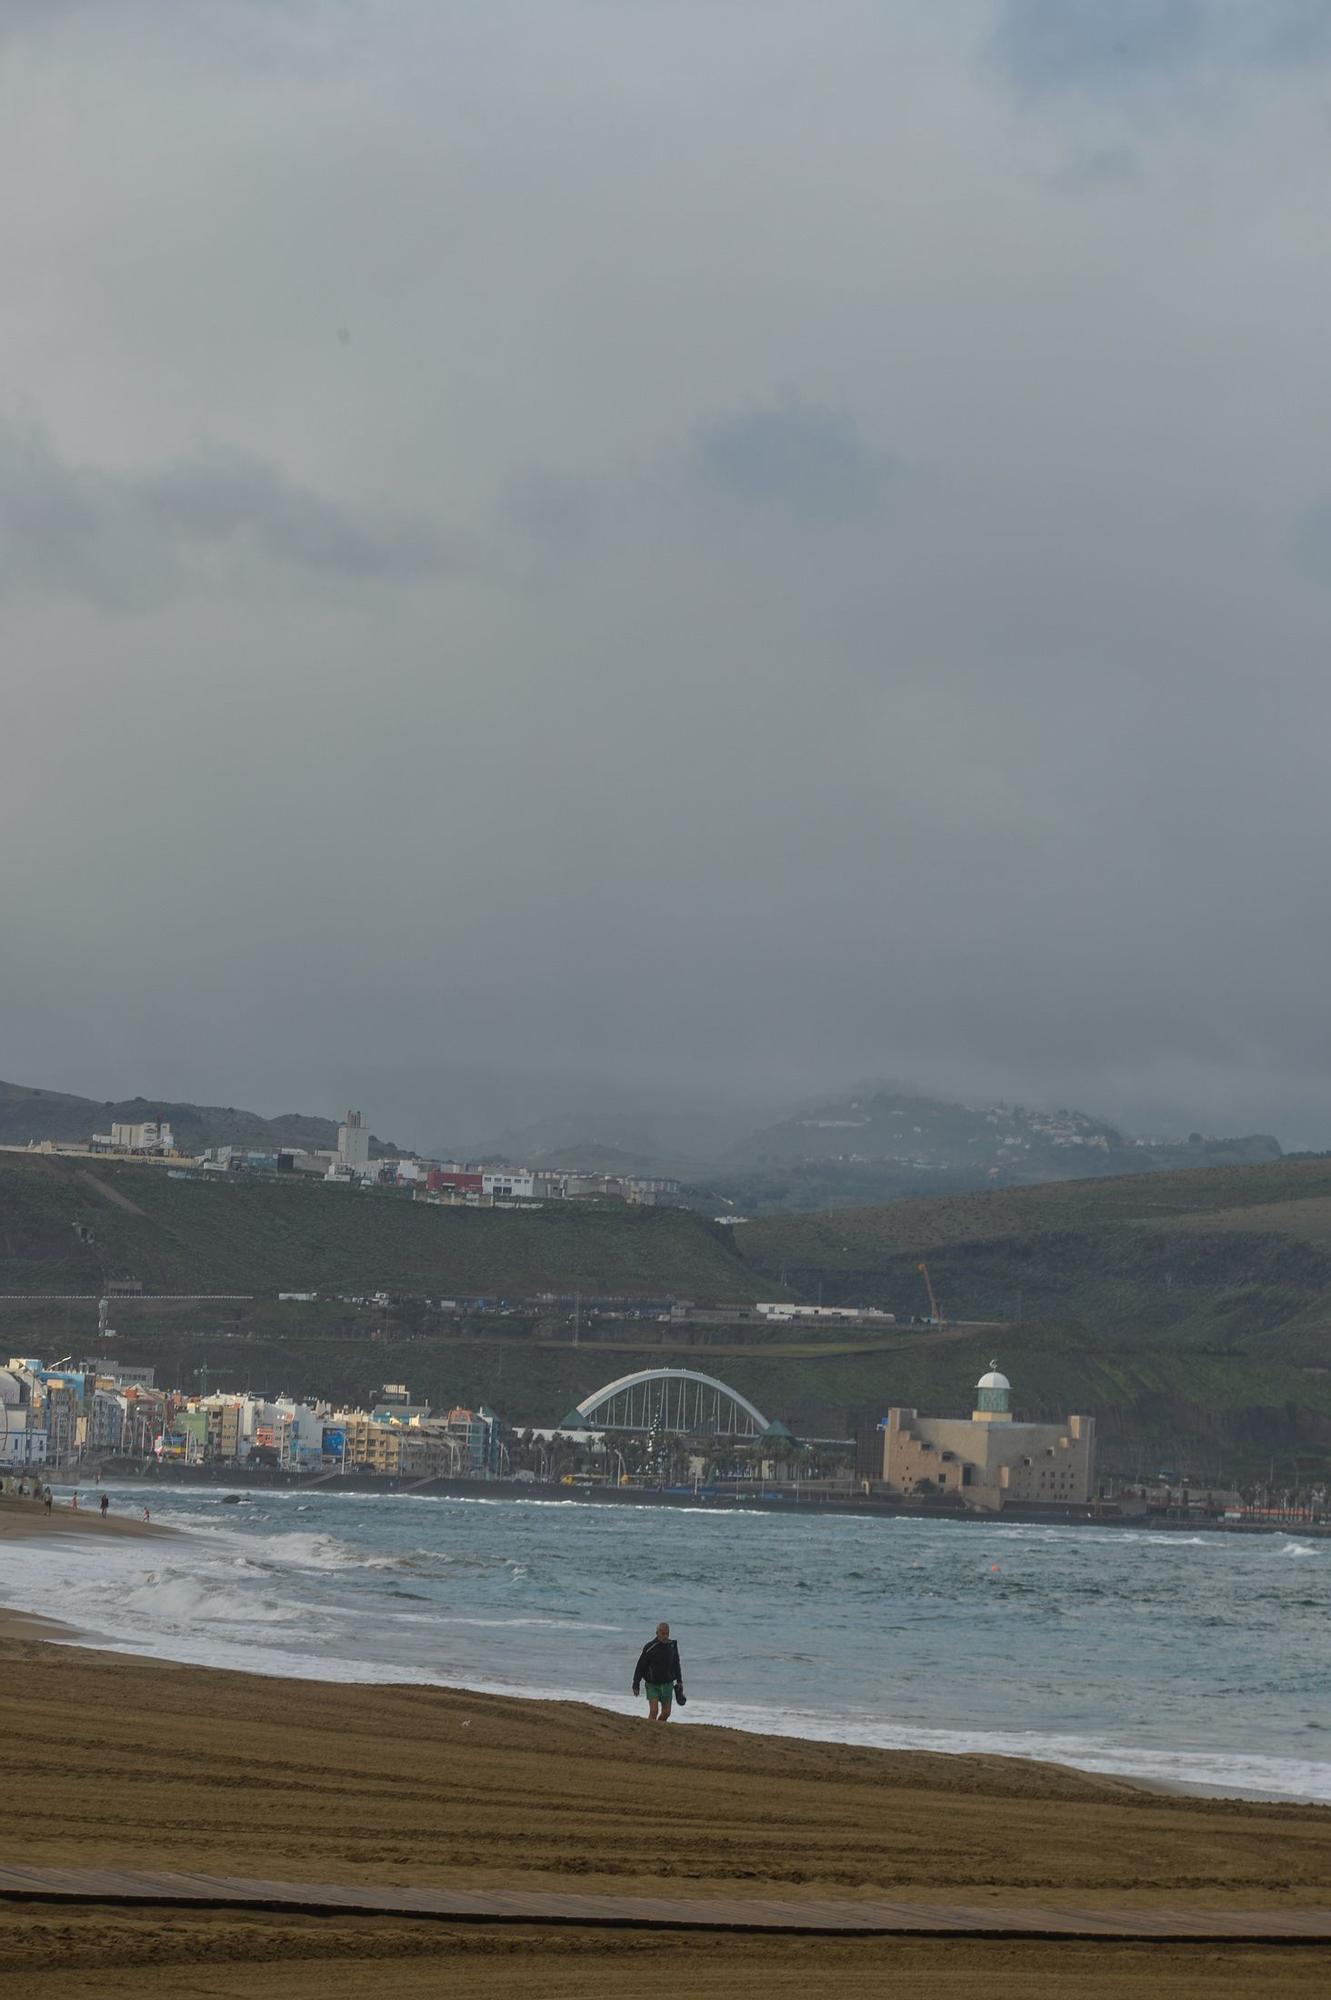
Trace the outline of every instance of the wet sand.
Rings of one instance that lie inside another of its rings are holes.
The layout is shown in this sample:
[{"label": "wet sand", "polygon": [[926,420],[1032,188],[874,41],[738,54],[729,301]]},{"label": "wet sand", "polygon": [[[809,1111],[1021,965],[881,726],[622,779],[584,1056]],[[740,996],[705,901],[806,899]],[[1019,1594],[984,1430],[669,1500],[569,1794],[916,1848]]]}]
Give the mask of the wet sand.
[{"label": "wet sand", "polygon": [[[884,1752],[744,1734],[687,1721],[662,1728],[590,1708],[424,1688],[287,1681],[151,1661],[43,1640],[32,1621],[0,1621],[0,1667],[24,1774],[0,1824],[0,1863],[180,1869],[304,1881],[425,1883],[732,1897],[894,1897],[955,1903],[1247,1908],[1331,1905],[1331,1810],[1181,1797],[1028,1762]],[[1321,1948],[712,1937],[532,1930],[371,1919],[4,1905],[6,1959],[33,2000],[73,2000],[74,1995],[241,1996],[277,1974],[288,1995],[352,1996],[378,1973],[400,1994],[615,1996],[879,1995],[901,1980],[948,1999],[977,1990],[1109,2000],[1160,1990],[1184,2000],[1328,1991],[1331,1953]],[[58,1613],[59,1540],[52,1542],[52,1611]]]},{"label": "wet sand", "polygon": [[0,1540],[90,1533],[134,1538],[172,1535],[175,1531],[163,1525],[143,1521],[140,1511],[133,1515],[112,1510],[103,1518],[100,1512],[98,1488],[79,1488],[80,1504],[77,1509],[72,1506],[67,1494],[57,1494],[49,1515],[43,1501],[0,1492]]}]

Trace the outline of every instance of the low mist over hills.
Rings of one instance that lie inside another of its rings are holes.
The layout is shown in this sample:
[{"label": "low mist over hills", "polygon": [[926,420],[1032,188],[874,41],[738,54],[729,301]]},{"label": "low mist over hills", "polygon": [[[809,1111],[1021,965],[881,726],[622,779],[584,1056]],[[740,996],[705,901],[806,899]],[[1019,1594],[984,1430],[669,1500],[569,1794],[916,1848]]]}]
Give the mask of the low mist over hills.
[{"label": "low mist over hills", "polygon": [[898,1089],[875,1089],[815,1106],[753,1134],[732,1148],[718,1169],[725,1191],[748,1206],[811,1208],[933,1192],[959,1191],[1183,1168],[1254,1164],[1281,1158],[1281,1143],[1268,1133],[1211,1139],[1198,1132],[1179,1138],[1132,1138],[1102,1119],[1073,1108],[1037,1109],[1010,1103],[957,1103]]},{"label": "low mist over hills", "polygon": [[[782,1113],[756,1129],[745,1130],[741,1113],[719,1107],[707,1115],[659,1106],[570,1111],[466,1145],[440,1144],[434,1155],[585,1172],[674,1175],[686,1184],[700,1207],[751,1212],[816,1209],[926,1195],[1172,1169],[1257,1164],[1281,1158],[1280,1141],[1268,1134],[1138,1138],[1079,1108],[1042,1109],[1005,1102],[962,1103],[903,1088],[874,1085]],[[45,1140],[77,1145],[115,1121],[168,1120],[184,1153],[215,1145],[332,1147],[338,1122],[328,1117],[289,1112],[269,1118],[249,1110],[147,1098],[106,1101],[0,1082],[0,1144],[24,1146]],[[397,1151],[391,1142],[373,1139],[373,1154]]]},{"label": "low mist over hills", "polygon": [[1186,1168],[1258,1164],[1282,1157],[1279,1139],[1263,1133],[1216,1138],[1201,1133],[1147,1138],[1131,1136],[1104,1119],[1075,1108],[1042,1109],[1008,1102],[960,1103],[906,1088],[873,1085],[785,1113],[756,1129],[739,1132],[718,1113],[706,1130],[685,1119],[619,1112],[610,1115],[573,1112],[507,1133],[477,1151],[509,1162],[595,1170],[675,1173],[707,1198],[747,1211],[843,1206],[929,1194]]}]

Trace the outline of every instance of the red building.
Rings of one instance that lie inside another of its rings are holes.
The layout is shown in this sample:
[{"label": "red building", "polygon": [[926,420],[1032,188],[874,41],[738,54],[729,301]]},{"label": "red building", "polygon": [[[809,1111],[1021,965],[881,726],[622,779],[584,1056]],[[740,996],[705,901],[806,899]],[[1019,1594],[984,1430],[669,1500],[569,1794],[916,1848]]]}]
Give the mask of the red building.
[{"label": "red building", "polygon": [[483,1178],[482,1173],[434,1167],[430,1169],[426,1181],[427,1191],[433,1193],[449,1191],[463,1194],[474,1193],[478,1195],[482,1192]]}]

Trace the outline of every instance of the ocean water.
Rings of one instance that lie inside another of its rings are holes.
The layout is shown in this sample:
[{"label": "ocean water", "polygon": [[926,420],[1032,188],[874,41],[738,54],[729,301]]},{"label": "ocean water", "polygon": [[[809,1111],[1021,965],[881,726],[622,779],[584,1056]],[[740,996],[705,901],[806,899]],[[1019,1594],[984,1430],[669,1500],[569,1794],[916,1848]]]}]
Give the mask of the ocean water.
[{"label": "ocean water", "polygon": [[591,1506],[567,1501],[259,1492],[226,1506],[220,1490],[108,1487],[113,1506],[187,1529],[187,1538],[148,1542],[71,1538],[55,1552],[38,1541],[0,1543],[0,1601],[66,1620],[104,1646],[253,1671],[363,1681],[412,1680],[532,1696],[585,1699],[627,1713],[636,1654],[659,1618],[668,1618],[681,1647],[689,1702],[679,1726],[704,1722],[868,1745],[1002,1753],[1265,1796],[1331,1801],[1331,1544],[1286,1535],[1250,1536]]}]

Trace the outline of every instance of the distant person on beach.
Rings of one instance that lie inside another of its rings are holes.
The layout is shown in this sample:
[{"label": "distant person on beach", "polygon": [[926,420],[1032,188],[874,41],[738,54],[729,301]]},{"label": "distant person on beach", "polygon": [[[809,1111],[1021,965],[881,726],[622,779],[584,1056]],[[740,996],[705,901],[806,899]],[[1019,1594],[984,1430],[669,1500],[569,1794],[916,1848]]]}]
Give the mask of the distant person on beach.
[{"label": "distant person on beach", "polygon": [[109,1498],[104,1491],[100,1498],[100,1511],[103,1518],[107,1516],[109,1508]]},{"label": "distant person on beach", "polygon": [[144,1505],[142,1517],[144,1522],[147,1523],[150,1521],[150,1515],[148,1506]]},{"label": "distant person on beach", "polygon": [[644,1686],[647,1698],[649,1721],[669,1722],[673,1700],[677,1699],[681,1706],[686,1704],[678,1645],[671,1639],[668,1622],[657,1625],[655,1636],[643,1648],[634,1671],[633,1692],[635,1700]]},{"label": "distant person on beach", "polygon": [[53,1505],[53,1494],[49,1485],[44,1492],[44,1504],[45,1510],[48,1515],[51,1513]]}]

